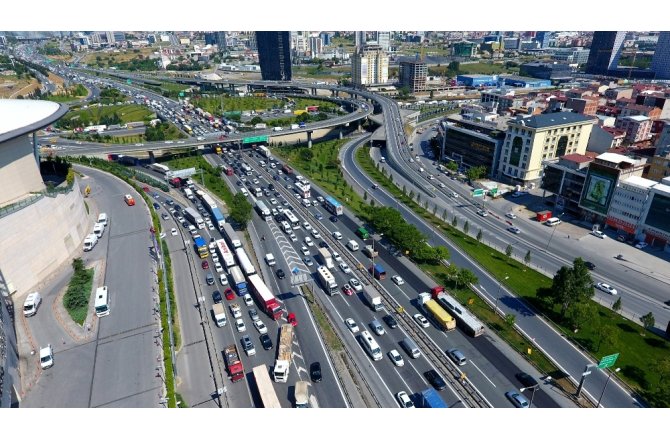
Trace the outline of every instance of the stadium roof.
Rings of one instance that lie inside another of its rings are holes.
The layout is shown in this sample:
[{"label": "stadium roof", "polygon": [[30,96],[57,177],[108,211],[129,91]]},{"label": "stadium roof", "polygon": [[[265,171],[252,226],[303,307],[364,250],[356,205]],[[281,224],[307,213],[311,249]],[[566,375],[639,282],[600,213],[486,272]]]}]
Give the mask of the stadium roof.
[{"label": "stadium roof", "polygon": [[68,111],[68,107],[54,102],[38,100],[4,99],[0,99],[0,142],[2,142],[36,131],[49,125],[57,120],[61,117]]}]

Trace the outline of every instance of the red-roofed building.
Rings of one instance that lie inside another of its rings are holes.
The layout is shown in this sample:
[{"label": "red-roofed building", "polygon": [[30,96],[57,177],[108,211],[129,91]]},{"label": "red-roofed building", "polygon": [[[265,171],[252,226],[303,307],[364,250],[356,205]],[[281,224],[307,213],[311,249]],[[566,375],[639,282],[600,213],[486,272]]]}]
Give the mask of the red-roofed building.
[{"label": "red-roofed building", "polygon": [[565,107],[571,109],[576,112],[587,115],[595,115],[597,112],[599,104],[599,98],[596,96],[586,96],[582,98],[568,98]]},{"label": "red-roofed building", "polygon": [[614,148],[621,146],[626,136],[626,132],[622,130],[612,127],[594,126],[586,149],[598,153],[602,153]]}]

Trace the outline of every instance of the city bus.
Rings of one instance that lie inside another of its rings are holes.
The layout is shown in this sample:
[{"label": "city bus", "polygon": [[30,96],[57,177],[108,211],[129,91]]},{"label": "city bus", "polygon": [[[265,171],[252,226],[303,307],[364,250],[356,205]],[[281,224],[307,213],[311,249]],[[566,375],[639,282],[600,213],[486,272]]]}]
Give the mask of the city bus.
[{"label": "city bus", "polygon": [[338,216],[343,214],[343,208],[341,204],[331,196],[329,196],[325,198],[324,204],[324,208],[329,212],[334,215]]},{"label": "city bus", "polygon": [[98,317],[106,316],[110,314],[110,300],[107,286],[103,286],[96,289],[95,300],[94,304],[95,312]]},{"label": "city bus", "polygon": [[150,165],[150,169],[157,172],[165,175],[166,174],[170,171],[169,167],[161,164],[155,163]]},{"label": "city bus", "polygon": [[281,406],[271,381],[267,366],[263,364],[255,367],[252,370],[258,392],[264,408],[281,408]]},{"label": "city bus", "polygon": [[239,262],[240,267],[243,269],[244,273],[248,276],[255,274],[256,272],[255,268],[248,257],[244,249],[240,247],[235,250],[237,258]]},{"label": "city bus", "polygon": [[296,216],[295,216],[291,210],[285,208],[284,213],[285,215],[289,224],[291,225],[292,229],[300,229],[301,227],[300,222]]},{"label": "city bus", "polygon": [[370,357],[375,361],[380,361],[383,357],[382,352],[380,347],[368,331],[365,330],[361,332],[359,339],[361,344]]}]

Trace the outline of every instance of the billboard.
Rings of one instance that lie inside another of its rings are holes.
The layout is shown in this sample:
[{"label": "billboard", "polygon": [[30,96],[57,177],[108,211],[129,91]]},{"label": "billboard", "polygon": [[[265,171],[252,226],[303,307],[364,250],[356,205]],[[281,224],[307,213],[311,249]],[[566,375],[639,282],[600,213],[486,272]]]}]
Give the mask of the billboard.
[{"label": "billboard", "polygon": [[607,167],[600,167],[596,164],[591,164],[585,182],[580,201],[581,207],[598,213],[602,215],[607,215],[608,210],[611,199],[615,190],[618,177],[618,172]]},{"label": "billboard", "polygon": [[649,226],[670,234],[670,194],[664,193],[654,192],[653,198],[650,205],[645,221],[644,220],[645,225]]}]

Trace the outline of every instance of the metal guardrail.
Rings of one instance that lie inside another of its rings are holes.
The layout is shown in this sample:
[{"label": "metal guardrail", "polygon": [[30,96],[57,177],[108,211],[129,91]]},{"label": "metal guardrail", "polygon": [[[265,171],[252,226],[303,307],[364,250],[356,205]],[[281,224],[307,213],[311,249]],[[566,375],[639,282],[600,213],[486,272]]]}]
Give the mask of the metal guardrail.
[{"label": "metal guardrail", "polygon": [[63,187],[55,187],[51,188],[47,187],[45,190],[32,194],[31,196],[12,204],[0,207],[0,218],[7,216],[31,205],[35,203],[44,197],[49,197],[54,198],[58,195],[62,194],[66,194],[73,190],[74,184]]}]

